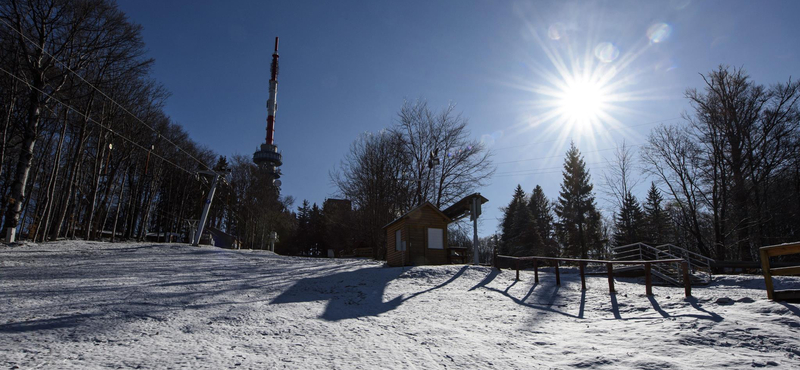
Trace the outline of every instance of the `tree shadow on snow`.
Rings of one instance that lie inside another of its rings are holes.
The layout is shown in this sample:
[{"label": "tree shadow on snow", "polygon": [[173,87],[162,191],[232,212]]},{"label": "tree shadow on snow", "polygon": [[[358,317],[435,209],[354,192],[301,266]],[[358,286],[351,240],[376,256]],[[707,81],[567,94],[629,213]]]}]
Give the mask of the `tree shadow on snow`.
[{"label": "tree shadow on snow", "polygon": [[394,310],[404,302],[408,300],[448,285],[462,275],[468,267],[464,267],[446,281],[428,289],[406,296],[399,296],[389,301],[383,302],[384,293],[387,286],[391,281],[398,278],[404,272],[399,268],[372,267],[337,273],[329,275],[303,279],[299,281],[270,302],[270,304],[299,303],[298,302],[328,301],[325,310],[320,318],[330,321],[336,321],[361,317],[374,316]]},{"label": "tree shadow on snow", "polygon": [[[556,300],[559,298],[558,293],[561,287],[554,284],[543,284],[541,289],[535,289],[541,285],[535,282],[522,298],[518,298],[508,292],[517,282],[516,280],[503,290],[487,286],[501,273],[496,269],[492,269],[492,271],[479,283],[470,289],[471,290],[482,288],[502,295],[510,299],[517,304],[545,312],[555,313],[574,318],[583,318],[583,314],[585,305],[585,291],[581,296],[579,314],[575,315],[552,307],[556,305]],[[552,290],[549,294],[545,292],[551,289],[548,287],[552,287]]]},{"label": "tree shadow on snow", "polygon": [[800,308],[799,308],[795,305],[782,301],[777,303],[783,306],[793,313],[794,315],[799,316],[800,316]]},{"label": "tree shadow on snow", "polygon": [[75,314],[66,316],[44,319],[36,319],[18,322],[12,322],[4,324],[0,324],[0,333],[18,333],[45,330],[50,330],[74,327],[80,325],[82,322],[91,318],[96,315],[86,314]]},{"label": "tree shadow on snow", "polygon": [[686,317],[699,319],[706,320],[710,320],[716,322],[720,322],[724,320],[723,317],[715,313],[702,308],[699,304],[697,298],[693,297],[686,298],[685,301],[689,302],[692,307],[697,310],[705,314],[706,315],[690,314],[684,314],[676,315],[670,314],[661,308],[654,296],[648,296],[648,299],[653,307],[663,318],[680,317]]}]

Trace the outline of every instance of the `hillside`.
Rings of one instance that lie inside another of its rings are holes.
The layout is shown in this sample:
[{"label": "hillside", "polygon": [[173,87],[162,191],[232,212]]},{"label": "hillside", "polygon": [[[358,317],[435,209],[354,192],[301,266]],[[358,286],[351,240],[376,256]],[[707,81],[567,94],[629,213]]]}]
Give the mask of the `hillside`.
[{"label": "hillside", "polygon": [[[535,368],[623,368],[652,369],[713,367],[748,368],[753,366],[800,367],[800,305],[767,301],[762,279],[757,276],[716,277],[712,286],[694,288],[695,299],[684,300],[681,288],[654,287],[655,297],[644,297],[644,286],[636,279],[617,279],[617,295],[609,296],[604,275],[588,278],[588,291],[581,293],[578,275],[567,272],[562,275],[563,285],[557,288],[550,273],[541,274],[541,283],[534,286],[532,272],[522,272],[522,281],[515,283],[513,271],[498,272],[486,267],[445,266],[389,268],[368,260],[294,258],[256,251],[232,251],[209,247],[196,248],[183,245],[115,244],[88,242],[63,242],[0,248],[0,368],[334,368],[338,369]],[[800,279],[778,279],[779,287],[800,287]]]}]

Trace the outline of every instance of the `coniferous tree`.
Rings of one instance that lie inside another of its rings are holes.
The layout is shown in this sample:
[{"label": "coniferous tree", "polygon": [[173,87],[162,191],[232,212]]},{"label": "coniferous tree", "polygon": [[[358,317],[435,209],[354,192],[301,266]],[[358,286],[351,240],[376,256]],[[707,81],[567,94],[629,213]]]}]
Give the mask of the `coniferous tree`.
[{"label": "coniferous tree", "polygon": [[558,234],[565,256],[587,258],[590,253],[597,255],[601,254],[602,250],[601,222],[599,213],[596,209],[593,188],[585,163],[577,147],[572,142],[570,148],[567,152],[564,165],[563,180],[558,200],[555,206],[555,212],[559,219],[557,226],[557,233]]},{"label": "coniferous tree", "polygon": [[517,209],[525,206],[525,192],[519,184],[515,189],[512,200],[504,210],[503,220],[501,224],[501,234],[500,253],[508,255],[512,254],[514,249],[511,245],[517,242],[518,235],[515,231],[515,219],[518,215]]},{"label": "coniferous tree", "polygon": [[534,224],[535,231],[542,244],[534,250],[535,255],[549,256],[554,257],[558,255],[558,246],[555,239],[554,222],[551,203],[546,197],[541,186],[537,185],[532,192],[528,205]]},{"label": "coniferous tree", "polygon": [[297,217],[296,246],[301,254],[308,255],[308,251],[310,250],[310,233],[311,229],[310,224],[310,218],[311,208],[308,201],[304,199],[301,206],[298,209]]},{"label": "coniferous tree", "polygon": [[512,225],[511,232],[512,237],[509,242],[510,254],[516,256],[535,255],[538,250],[540,250],[543,243],[539,235],[536,231],[536,223],[525,201],[525,195],[523,191],[522,196],[515,208]]},{"label": "coniferous tree", "polygon": [[309,212],[309,233],[310,231],[309,239],[310,255],[315,256],[327,256],[327,244],[325,241],[325,219],[322,212],[322,209],[314,202]]},{"label": "coniferous tree", "polygon": [[629,191],[624,195],[622,203],[622,207],[616,217],[615,222],[614,242],[619,246],[635,243],[641,241],[641,234],[643,223],[643,216],[641,208],[635,196]]},{"label": "coniferous tree", "polygon": [[644,231],[642,236],[646,243],[655,244],[663,244],[669,242],[666,238],[668,232],[669,224],[668,215],[662,205],[663,197],[659,189],[656,187],[654,182],[651,182],[651,186],[648,192],[647,198],[643,205],[644,217]]}]

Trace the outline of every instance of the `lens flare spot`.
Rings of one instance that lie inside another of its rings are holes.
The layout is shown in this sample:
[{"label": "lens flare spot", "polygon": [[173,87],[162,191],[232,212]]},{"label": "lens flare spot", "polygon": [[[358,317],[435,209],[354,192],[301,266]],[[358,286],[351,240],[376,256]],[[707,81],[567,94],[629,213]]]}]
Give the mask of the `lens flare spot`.
[{"label": "lens flare spot", "polygon": [[647,36],[651,43],[660,43],[666,41],[669,37],[672,31],[671,26],[665,23],[656,23],[648,28],[647,32]]},{"label": "lens flare spot", "polygon": [[616,46],[609,42],[604,42],[597,45],[594,50],[595,57],[601,61],[607,63],[609,63],[615,60],[619,57],[619,50]]},{"label": "lens flare spot", "polygon": [[565,36],[565,27],[562,23],[556,23],[551,25],[548,29],[548,37],[553,40],[559,40]]}]

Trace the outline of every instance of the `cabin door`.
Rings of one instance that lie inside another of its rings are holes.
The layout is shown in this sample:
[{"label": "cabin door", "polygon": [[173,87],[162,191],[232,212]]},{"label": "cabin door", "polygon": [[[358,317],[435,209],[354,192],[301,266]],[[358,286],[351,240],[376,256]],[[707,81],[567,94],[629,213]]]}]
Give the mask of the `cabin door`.
[{"label": "cabin door", "polygon": [[425,255],[425,227],[410,227],[409,234],[409,239],[410,243],[409,250],[410,261],[412,265],[424,265],[426,260]]}]

